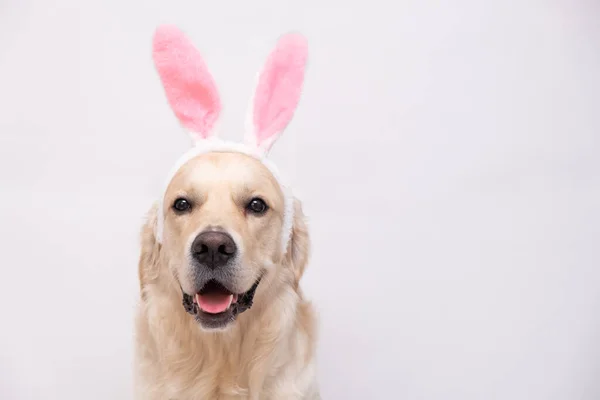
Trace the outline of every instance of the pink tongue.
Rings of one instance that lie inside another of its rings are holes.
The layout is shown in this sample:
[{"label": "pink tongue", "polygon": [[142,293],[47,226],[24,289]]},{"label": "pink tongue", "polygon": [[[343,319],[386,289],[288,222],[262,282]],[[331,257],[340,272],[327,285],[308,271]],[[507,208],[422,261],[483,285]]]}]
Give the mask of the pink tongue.
[{"label": "pink tongue", "polygon": [[229,307],[233,300],[233,294],[215,293],[211,293],[209,294],[203,294],[205,295],[196,294],[196,301],[201,309],[203,311],[210,314],[215,314],[220,313],[226,311]]}]

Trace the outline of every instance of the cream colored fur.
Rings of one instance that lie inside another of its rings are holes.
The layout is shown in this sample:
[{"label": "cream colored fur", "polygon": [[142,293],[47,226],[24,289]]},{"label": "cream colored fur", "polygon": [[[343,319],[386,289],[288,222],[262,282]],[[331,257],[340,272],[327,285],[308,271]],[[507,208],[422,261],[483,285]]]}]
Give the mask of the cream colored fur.
[{"label": "cream colored fur", "polygon": [[[141,254],[139,262],[140,300],[136,325],[136,398],[140,400],[187,400],[250,399],[254,400],[319,399],[315,367],[316,325],[313,308],[303,297],[299,284],[307,263],[309,248],[309,238],[300,203],[296,201],[291,241],[285,254],[280,252],[277,241],[280,236],[282,194],[268,170],[257,161],[245,155],[229,153],[218,154],[214,153],[193,160],[174,178],[165,195],[165,241],[160,245],[156,240],[154,231],[157,215],[156,206],[151,209],[141,234]],[[185,257],[181,256],[190,238],[207,220],[216,221],[228,228],[244,250],[243,277],[254,278],[260,271],[264,276],[256,293],[253,307],[238,316],[236,321],[224,331],[206,331],[183,309],[180,284],[185,287]],[[272,218],[262,221],[249,221],[236,211],[234,198],[250,187],[269,197],[274,206]],[[168,202],[178,193],[198,190],[207,190],[202,210],[185,220],[168,217]],[[207,181],[206,175],[211,175],[214,179]]]}]

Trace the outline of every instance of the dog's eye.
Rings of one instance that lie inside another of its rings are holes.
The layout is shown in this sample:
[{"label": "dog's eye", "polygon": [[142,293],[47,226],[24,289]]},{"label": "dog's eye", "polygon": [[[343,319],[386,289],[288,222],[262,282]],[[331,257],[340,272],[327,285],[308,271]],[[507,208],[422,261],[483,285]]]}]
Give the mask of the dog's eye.
[{"label": "dog's eye", "polygon": [[189,201],[183,198],[177,198],[173,204],[173,208],[176,212],[183,213],[188,211],[191,209],[191,205]]},{"label": "dog's eye", "polygon": [[247,206],[247,210],[255,214],[263,214],[267,211],[268,207],[264,201],[262,199],[258,198],[254,198],[249,202]]}]

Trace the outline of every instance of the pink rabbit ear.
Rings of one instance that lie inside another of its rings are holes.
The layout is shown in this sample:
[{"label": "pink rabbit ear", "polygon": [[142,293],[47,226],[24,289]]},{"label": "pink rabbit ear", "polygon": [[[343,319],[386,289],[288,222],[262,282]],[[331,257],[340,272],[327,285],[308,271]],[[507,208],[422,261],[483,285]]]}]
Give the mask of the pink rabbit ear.
[{"label": "pink rabbit ear", "polygon": [[184,127],[192,131],[192,136],[195,141],[208,138],[212,134],[221,110],[221,105],[216,85],[199,52],[181,31],[174,26],[160,26],[155,33],[153,43],[153,59],[164,88],[169,103],[176,116]]},{"label": "pink rabbit ear", "polygon": [[253,101],[253,107],[252,118],[247,140],[259,149],[266,153],[291,120],[300,98],[307,60],[308,47],[306,39],[298,34],[289,34],[280,38],[275,48],[269,56],[259,78],[258,84]]}]

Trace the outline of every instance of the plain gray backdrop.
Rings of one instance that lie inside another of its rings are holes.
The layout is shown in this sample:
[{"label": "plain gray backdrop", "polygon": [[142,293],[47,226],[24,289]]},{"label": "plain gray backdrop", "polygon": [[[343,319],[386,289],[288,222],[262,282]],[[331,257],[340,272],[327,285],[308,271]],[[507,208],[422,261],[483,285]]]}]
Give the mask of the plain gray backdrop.
[{"label": "plain gray backdrop", "polygon": [[225,108],[223,127],[227,139],[241,138],[244,118],[256,73],[279,35],[294,29],[306,34],[310,44],[310,63],[302,102],[291,125],[273,151],[272,158],[291,181],[310,218],[314,253],[303,285],[320,312],[319,374],[324,399],[521,400],[594,400],[600,398],[600,9],[598,1],[435,0],[301,1],[0,0],[0,399],[131,399],[132,321],[137,291],[138,232],[147,209],[158,196],[168,169],[189,144],[167,104],[150,56],[152,32],[159,23],[174,23],[186,32],[201,51],[220,88]]}]

